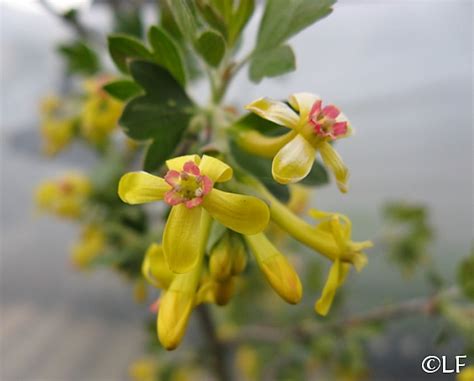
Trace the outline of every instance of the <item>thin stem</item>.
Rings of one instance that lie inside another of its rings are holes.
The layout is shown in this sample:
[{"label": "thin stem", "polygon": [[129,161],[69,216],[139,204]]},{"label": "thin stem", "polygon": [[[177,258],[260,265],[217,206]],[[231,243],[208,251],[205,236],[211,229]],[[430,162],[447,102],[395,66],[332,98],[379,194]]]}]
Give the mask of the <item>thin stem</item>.
[{"label": "thin stem", "polygon": [[83,25],[76,16],[67,16],[67,14],[61,14],[57,12],[50,4],[47,0],[39,0],[39,2],[47,12],[56,17],[57,17],[67,24],[74,30],[78,37],[88,41],[96,44],[101,45],[96,32]]},{"label": "thin stem", "polygon": [[305,341],[309,338],[332,329],[339,329],[346,330],[366,324],[381,322],[403,317],[416,315],[420,314],[429,315],[437,313],[437,307],[442,300],[447,297],[452,297],[458,294],[458,289],[454,287],[444,291],[428,297],[416,298],[390,305],[375,308],[365,313],[352,316],[331,322],[325,323],[317,323],[306,326],[294,328],[286,331],[279,328],[274,327],[254,325],[245,327],[239,331],[238,336],[228,341],[228,344],[237,345],[250,341],[257,341],[269,343],[277,343],[291,338],[301,341]]},{"label": "thin stem", "polygon": [[214,367],[217,378],[221,381],[233,381],[233,376],[231,368],[228,363],[228,348],[226,344],[218,338],[215,325],[208,307],[207,305],[200,305],[196,311],[202,328],[214,357]]}]

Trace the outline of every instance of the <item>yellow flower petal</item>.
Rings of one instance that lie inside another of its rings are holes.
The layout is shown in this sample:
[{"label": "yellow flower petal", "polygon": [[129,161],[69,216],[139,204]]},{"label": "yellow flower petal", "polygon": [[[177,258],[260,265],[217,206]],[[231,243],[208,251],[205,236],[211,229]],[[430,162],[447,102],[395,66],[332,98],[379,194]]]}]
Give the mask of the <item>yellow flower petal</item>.
[{"label": "yellow flower petal", "polygon": [[166,164],[169,170],[171,170],[182,171],[184,164],[189,161],[193,161],[195,164],[199,165],[200,161],[200,157],[197,155],[194,154],[190,155],[186,155],[174,158],[166,161]]},{"label": "yellow flower petal", "polygon": [[118,194],[123,201],[130,204],[139,204],[163,199],[164,195],[171,187],[161,178],[145,172],[131,172],[124,175],[120,180],[118,188]]},{"label": "yellow flower petal", "polygon": [[286,127],[290,128],[294,128],[298,125],[300,118],[289,106],[282,102],[276,101],[266,98],[261,98],[247,105],[245,108],[250,111],[256,114],[265,119]]},{"label": "yellow flower petal", "polygon": [[339,260],[336,260],[331,267],[327,280],[322,292],[320,299],[316,302],[315,306],[316,312],[323,316],[327,315],[331,306],[336,293],[337,288],[341,286],[345,279],[348,273],[350,266],[351,265],[343,263]]},{"label": "yellow flower petal", "polygon": [[200,243],[200,231],[202,207],[187,208],[183,203],[178,205],[173,206],[165,227],[163,235],[163,248],[166,260],[171,271],[178,273],[186,273],[193,269],[197,262],[199,257]]},{"label": "yellow flower petal", "polygon": [[149,246],[146,252],[145,257],[142,264],[142,273],[145,278],[153,285],[158,288],[167,289],[171,283],[175,275],[169,268],[168,264],[166,262],[163,251],[162,246],[154,243]]},{"label": "yellow flower petal", "polygon": [[291,141],[297,134],[295,131],[291,131],[285,134],[278,136],[266,136],[254,130],[246,130],[241,132],[240,132],[237,138],[237,143],[239,147],[248,152],[262,157],[273,158],[283,146]]},{"label": "yellow flower petal", "polygon": [[295,304],[301,300],[302,296],[302,286],[298,275],[291,264],[288,261],[273,245],[263,233],[253,235],[244,237],[245,238],[255,256],[258,264],[266,279],[274,290],[288,303]]},{"label": "yellow flower petal", "polygon": [[202,205],[211,215],[214,218],[227,227],[237,232],[244,234],[255,234],[261,232],[268,224],[270,215],[267,205],[261,200],[255,197],[224,192],[214,188],[205,198]]},{"label": "yellow flower petal", "polygon": [[295,93],[289,97],[289,102],[292,107],[298,111],[300,115],[300,119],[307,120],[309,114],[313,105],[316,101],[322,99],[317,95],[305,92]]},{"label": "yellow flower petal", "polygon": [[272,173],[275,180],[282,184],[295,183],[306,177],[310,171],[314,162],[315,156],[315,149],[301,135],[297,135],[294,139],[287,144],[278,152],[273,161],[272,166]]},{"label": "yellow flower petal", "polygon": [[341,158],[335,149],[327,142],[323,142],[318,148],[322,158],[325,164],[333,173],[336,179],[338,187],[342,193],[347,193],[347,183],[349,175],[348,169],[343,162]]},{"label": "yellow flower petal", "polygon": [[220,160],[210,156],[204,155],[199,165],[200,170],[202,175],[208,176],[214,182],[225,182],[231,179],[233,174],[232,168]]}]

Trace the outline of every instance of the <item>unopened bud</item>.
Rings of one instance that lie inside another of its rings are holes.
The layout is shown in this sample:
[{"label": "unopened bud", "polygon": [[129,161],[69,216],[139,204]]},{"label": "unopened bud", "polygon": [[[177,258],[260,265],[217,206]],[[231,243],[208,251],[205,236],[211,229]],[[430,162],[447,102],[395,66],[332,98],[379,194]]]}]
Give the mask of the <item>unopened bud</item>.
[{"label": "unopened bud", "polygon": [[238,237],[234,236],[232,241],[233,251],[232,275],[236,275],[240,274],[245,270],[247,263],[247,255],[245,247],[243,241]]},{"label": "unopened bud", "polygon": [[214,247],[211,252],[209,263],[209,268],[210,274],[212,278],[218,281],[224,281],[228,279],[231,275],[232,267],[233,264],[230,241],[228,234],[226,233],[221,239]]},{"label": "unopened bud", "polygon": [[286,301],[291,304],[296,304],[302,299],[302,286],[299,278],[295,270],[285,257],[275,248],[263,233],[250,236],[244,236],[257,260],[259,266],[265,277],[274,290]]},{"label": "unopened bud", "polygon": [[232,277],[227,280],[223,282],[216,282],[215,293],[214,297],[216,304],[222,306],[227,304],[231,299],[234,294],[235,290],[235,278]]}]

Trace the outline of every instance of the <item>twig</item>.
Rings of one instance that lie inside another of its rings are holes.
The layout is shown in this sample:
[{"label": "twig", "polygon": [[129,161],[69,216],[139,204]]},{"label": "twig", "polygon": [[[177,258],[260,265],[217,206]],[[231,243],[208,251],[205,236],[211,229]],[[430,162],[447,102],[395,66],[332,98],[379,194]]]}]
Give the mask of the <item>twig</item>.
[{"label": "twig", "polygon": [[271,343],[277,343],[289,339],[295,339],[299,341],[304,341],[325,331],[338,329],[347,330],[365,324],[374,323],[412,315],[423,314],[428,315],[436,313],[439,302],[446,297],[458,294],[458,288],[451,288],[440,293],[428,297],[411,299],[400,303],[375,308],[365,313],[326,323],[316,323],[306,326],[293,328],[285,331],[279,328],[266,326],[254,325],[242,328],[238,333],[238,337],[232,338],[226,342],[230,345],[238,345],[250,341],[255,341]]},{"label": "twig", "polygon": [[221,381],[233,381],[233,373],[228,363],[228,346],[222,341],[221,341],[217,335],[215,325],[207,305],[202,305],[197,308],[197,315],[201,324],[202,328],[213,354],[214,360],[214,367],[217,378]]},{"label": "twig", "polygon": [[47,12],[56,17],[57,17],[70,26],[76,33],[79,37],[91,42],[99,43],[96,33],[82,24],[77,17],[73,16],[74,17],[69,17],[65,14],[58,13],[50,4],[47,0],[39,0],[39,2]]}]

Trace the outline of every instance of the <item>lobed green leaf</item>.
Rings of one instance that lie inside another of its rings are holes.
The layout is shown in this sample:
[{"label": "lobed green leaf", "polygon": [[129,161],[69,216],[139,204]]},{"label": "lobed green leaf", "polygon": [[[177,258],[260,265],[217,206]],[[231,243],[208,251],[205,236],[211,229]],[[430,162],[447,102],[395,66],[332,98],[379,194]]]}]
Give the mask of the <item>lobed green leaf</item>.
[{"label": "lobed green leaf", "polygon": [[145,160],[146,171],[152,171],[162,165],[164,161],[170,157],[178,144],[188,124],[192,114],[192,102],[174,77],[164,68],[151,62],[137,60],[130,63],[130,70],[133,78],[145,91],[145,95],[133,99],[126,105],[119,123],[123,128],[126,134],[133,139],[140,140],[149,140],[151,144],[148,148]]}]

